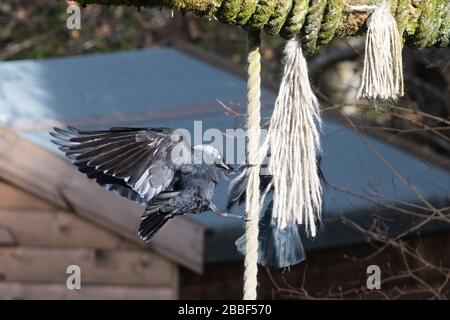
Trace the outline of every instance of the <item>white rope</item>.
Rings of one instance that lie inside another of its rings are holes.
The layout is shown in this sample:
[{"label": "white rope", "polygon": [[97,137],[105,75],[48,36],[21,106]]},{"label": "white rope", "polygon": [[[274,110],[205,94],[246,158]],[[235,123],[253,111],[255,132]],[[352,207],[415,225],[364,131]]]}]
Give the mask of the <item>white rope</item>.
[{"label": "white rope", "polygon": [[319,132],[315,124],[320,124],[320,107],[317,99],[313,92],[309,82],[306,61],[303,55],[299,39],[293,39],[287,42],[285,49],[284,73],[272,117],[267,138],[271,153],[269,164],[269,169],[273,177],[274,192],[273,201],[273,217],[276,221],[279,228],[284,228],[290,221],[305,225],[307,231],[311,236],[316,236],[316,219],[320,219],[321,208],[322,204],[320,180],[317,165],[317,154],[320,150]]},{"label": "white rope", "polygon": [[361,86],[358,94],[358,98],[364,98],[372,100],[378,99],[387,100],[391,99],[395,100],[399,97],[404,95],[403,78],[402,49],[402,43],[396,22],[390,11],[390,1],[383,1],[379,6],[353,6],[347,5],[347,11],[361,11],[370,12],[371,14],[367,21],[368,30],[366,39],[365,56]]},{"label": "white rope", "polygon": [[260,43],[259,32],[248,32],[248,79],[247,84],[248,106],[247,104],[248,114],[247,124],[248,130],[248,136],[247,155],[248,163],[252,165],[247,169],[248,181],[246,192],[246,206],[245,241],[244,278],[244,300],[255,300],[257,296],[257,275],[258,269],[257,265],[258,257],[258,228],[260,205],[259,201],[260,195],[260,176],[259,178],[260,169],[259,165],[260,161],[259,153],[260,133],[260,97],[261,93],[260,84],[260,68],[261,70],[259,46]]}]

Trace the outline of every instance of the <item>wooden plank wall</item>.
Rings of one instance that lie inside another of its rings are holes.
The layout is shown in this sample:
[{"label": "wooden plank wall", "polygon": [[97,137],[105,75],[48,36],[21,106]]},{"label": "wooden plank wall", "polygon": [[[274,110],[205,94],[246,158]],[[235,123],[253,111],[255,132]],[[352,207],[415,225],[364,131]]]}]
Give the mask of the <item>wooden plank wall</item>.
[{"label": "wooden plank wall", "polygon": [[[0,299],[171,299],[178,298],[178,268],[176,264],[147,248],[142,247],[104,229],[68,211],[53,206],[18,188],[0,180]],[[66,272],[67,266],[75,264],[81,268],[81,290],[68,290],[66,286],[67,275]]]},{"label": "wooden plank wall", "polygon": [[[85,219],[114,232],[141,246],[145,245],[137,236],[137,231],[143,208],[139,205],[101,187],[92,180],[88,179],[78,171],[76,167],[60,157],[29,141],[24,139],[5,127],[0,127],[0,178],[50,203],[74,212]],[[203,254],[205,226],[189,218],[180,216],[169,223],[158,234],[149,246],[161,255],[179,264],[197,272],[201,272],[203,267]]]}]

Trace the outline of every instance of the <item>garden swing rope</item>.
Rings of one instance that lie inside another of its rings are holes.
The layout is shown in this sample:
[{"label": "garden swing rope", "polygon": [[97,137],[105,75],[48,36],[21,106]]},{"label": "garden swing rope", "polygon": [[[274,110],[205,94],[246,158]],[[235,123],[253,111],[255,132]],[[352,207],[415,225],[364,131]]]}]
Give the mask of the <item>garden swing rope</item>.
[{"label": "garden swing rope", "polygon": [[247,172],[248,177],[246,204],[245,240],[244,279],[243,296],[245,300],[255,300],[257,296],[257,276],[258,268],[257,264],[258,246],[258,229],[260,205],[260,168],[259,164],[260,124],[260,106],[261,86],[260,71],[261,67],[260,56],[260,31],[248,32],[248,71],[247,94],[247,125],[248,133],[247,160],[250,165]]}]

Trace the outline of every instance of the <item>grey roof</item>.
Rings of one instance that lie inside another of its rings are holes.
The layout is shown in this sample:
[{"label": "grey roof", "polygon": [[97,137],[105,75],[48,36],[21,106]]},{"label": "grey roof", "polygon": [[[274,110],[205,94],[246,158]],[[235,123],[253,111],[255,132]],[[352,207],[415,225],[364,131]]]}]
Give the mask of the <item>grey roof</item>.
[{"label": "grey roof", "polygon": [[[54,125],[70,124],[83,128],[106,128],[112,126],[162,126],[192,130],[194,121],[202,120],[203,129],[216,128],[223,130],[242,126],[242,122],[233,117],[225,115],[218,101],[242,108],[245,100],[246,84],[241,78],[191,57],[172,48],[156,48],[136,51],[97,55],[30,61],[0,62],[0,125],[10,126],[25,137],[54,152],[60,152],[50,143],[48,132]],[[412,187],[437,207],[445,207],[449,205],[450,174],[394,147],[370,137],[358,135],[355,131],[335,122],[324,120],[322,142],[323,153],[322,166],[325,177],[331,184],[364,197],[370,197],[372,201],[330,188],[324,189],[324,227],[316,239],[305,243],[306,250],[346,244],[362,240],[361,235],[340,222],[341,215],[345,215],[364,224],[372,222],[372,215],[378,213],[393,214],[375,203],[377,201],[402,205],[407,202],[415,203],[420,202]],[[192,217],[210,226],[211,232],[207,238],[206,261],[220,261],[239,257],[232,244],[242,232],[241,221],[222,218],[208,213]],[[369,145],[379,153],[391,167],[406,179],[408,187],[392,174],[372,151]],[[273,92],[264,89],[263,103],[267,114],[275,99]],[[226,200],[226,185],[220,185],[216,201],[223,206]],[[412,222],[393,215],[395,225],[400,229]]]}]

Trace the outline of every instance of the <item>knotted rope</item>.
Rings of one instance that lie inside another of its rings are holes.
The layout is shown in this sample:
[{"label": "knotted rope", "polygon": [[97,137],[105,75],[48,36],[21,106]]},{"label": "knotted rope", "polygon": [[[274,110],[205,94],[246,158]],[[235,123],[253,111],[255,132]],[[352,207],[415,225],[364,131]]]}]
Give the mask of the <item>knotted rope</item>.
[{"label": "knotted rope", "polygon": [[260,69],[261,69],[259,48],[260,42],[260,36],[259,31],[248,32],[248,60],[247,103],[247,124],[248,132],[247,161],[251,165],[248,169],[248,173],[249,177],[246,192],[246,210],[245,237],[246,241],[245,245],[244,274],[244,300],[255,300],[257,291],[257,274],[258,270],[257,265],[258,255],[258,228],[260,205],[259,199],[260,197],[260,176],[259,158],[260,128],[260,98],[261,92],[260,85],[261,81],[260,76]]},{"label": "knotted rope", "polygon": [[[348,27],[342,24],[344,17],[350,13],[344,5],[349,1],[341,0],[223,0],[215,15],[221,23],[235,24],[243,27],[247,30],[264,30],[271,35],[280,35],[286,39],[292,39],[303,30],[303,49],[308,55],[316,52],[318,47],[328,44],[336,35],[345,34],[344,30]],[[449,0],[393,0],[389,6],[397,22],[400,35],[407,36],[408,44],[413,47],[422,48],[437,45],[444,47],[448,46],[450,29],[449,22],[450,15]]]},{"label": "knotted rope", "polygon": [[347,6],[347,10],[353,10],[370,13],[368,20],[368,29],[366,38],[364,66],[363,71],[361,86],[357,97],[372,100],[394,100],[404,95],[403,74],[402,47],[401,36],[392,12],[392,0],[383,0],[378,5],[364,6]]},{"label": "knotted rope", "polygon": [[344,2],[343,0],[328,0],[327,3],[323,18],[319,35],[319,45],[325,45],[331,41],[335,35],[338,28],[341,22],[343,12]]},{"label": "knotted rope", "polygon": [[[357,13],[347,11],[345,5],[354,5],[356,1],[344,0],[76,0],[83,5],[92,4],[115,5],[133,5],[137,7],[165,7],[178,10],[183,13],[191,12],[199,16],[216,17],[220,22],[238,25],[248,30],[264,30],[271,35],[280,35],[286,39],[291,39],[299,34],[303,35],[303,47],[306,53],[312,53],[316,51],[318,46],[322,46],[330,42],[334,36],[343,37],[360,34],[366,30],[364,26],[368,17],[367,13]],[[390,8],[399,28],[400,33],[404,38],[408,46],[419,48],[436,46],[445,47],[449,46],[450,26],[450,9],[448,0],[392,0]],[[380,1],[376,0],[360,0],[359,4],[379,5]],[[304,23],[306,16],[308,22]]]},{"label": "knotted rope", "polygon": [[[448,0],[446,2],[439,0],[428,0],[422,2],[421,6],[419,7],[420,13],[416,30],[415,35],[412,39],[414,46],[422,48],[423,47],[428,47],[434,45],[437,41],[441,30],[440,28],[443,21],[445,10],[446,4],[448,9]],[[448,40],[448,32],[447,34],[447,42]],[[448,17],[448,10],[447,12],[447,19]]]}]

